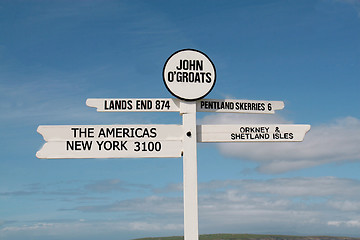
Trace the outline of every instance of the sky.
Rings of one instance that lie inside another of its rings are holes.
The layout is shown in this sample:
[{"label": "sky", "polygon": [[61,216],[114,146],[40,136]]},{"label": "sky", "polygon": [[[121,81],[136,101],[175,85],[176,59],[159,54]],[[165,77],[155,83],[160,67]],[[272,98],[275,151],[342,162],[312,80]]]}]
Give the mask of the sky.
[{"label": "sky", "polygon": [[182,124],[180,113],[155,112],[101,113],[85,105],[87,98],[174,98],[166,88],[162,78],[162,69],[168,57],[178,50],[190,48],[204,52],[216,66],[217,79],[215,86],[206,98],[217,99],[239,99],[284,101],[285,107],[274,114],[197,113],[197,124],[310,124],[311,128],[302,143],[197,143],[199,215],[199,234],[226,233],[325,235],[360,237],[360,93],[360,2],[356,0],[316,0],[170,1],[161,0],[107,1],[38,1],[0,0],[0,239],[5,240],[54,240],[58,239],[79,240],[128,240],[143,237],[183,235],[183,173],[182,158],[84,159],[37,159],[35,153],[46,143],[36,129],[40,125],[171,124]]}]

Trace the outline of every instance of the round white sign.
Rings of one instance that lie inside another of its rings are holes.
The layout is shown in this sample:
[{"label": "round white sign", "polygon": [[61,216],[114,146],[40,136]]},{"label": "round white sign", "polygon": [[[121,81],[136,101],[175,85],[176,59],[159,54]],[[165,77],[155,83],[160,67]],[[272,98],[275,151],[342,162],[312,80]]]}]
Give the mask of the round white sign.
[{"label": "round white sign", "polygon": [[213,62],[203,53],[197,50],[191,49],[185,49],[176,52],[169,57],[166,62],[163,69],[163,78],[165,85],[172,95],[183,100],[194,101],[203,98],[211,91],[215,84],[216,78],[216,71]]}]

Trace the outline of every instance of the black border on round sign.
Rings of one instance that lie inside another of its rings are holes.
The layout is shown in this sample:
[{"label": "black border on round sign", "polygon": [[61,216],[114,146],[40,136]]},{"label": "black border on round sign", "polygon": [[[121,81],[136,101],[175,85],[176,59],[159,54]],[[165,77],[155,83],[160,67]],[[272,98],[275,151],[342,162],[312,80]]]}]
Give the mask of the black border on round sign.
[{"label": "black border on round sign", "polygon": [[[182,100],[189,101],[196,101],[201,99],[208,95],[211,92],[215,85],[216,81],[216,69],[214,64],[210,58],[204,53],[201,51],[195,49],[191,49],[190,48],[186,49],[182,49],[175,52],[167,59],[164,65],[162,73],[163,81],[168,91],[174,96]],[[209,91],[202,96],[198,98],[192,99],[188,99],[178,96],[171,91],[167,85],[165,79],[164,74],[165,68],[170,58],[174,55],[180,52],[185,51],[190,51],[188,50],[198,52],[204,55],[211,63],[214,69],[214,73],[215,73],[213,84]]]}]

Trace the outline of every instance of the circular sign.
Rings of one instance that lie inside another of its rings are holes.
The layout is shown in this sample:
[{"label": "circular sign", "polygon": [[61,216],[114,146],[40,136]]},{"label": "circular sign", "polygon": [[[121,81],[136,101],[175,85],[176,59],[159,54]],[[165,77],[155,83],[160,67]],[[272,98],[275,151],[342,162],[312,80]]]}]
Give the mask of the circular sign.
[{"label": "circular sign", "polygon": [[163,69],[163,78],[165,85],[172,95],[183,100],[194,101],[203,98],[211,91],[215,84],[216,78],[216,71],[213,63],[208,56],[198,50],[190,49],[185,49],[176,52],[169,57],[166,62]]}]

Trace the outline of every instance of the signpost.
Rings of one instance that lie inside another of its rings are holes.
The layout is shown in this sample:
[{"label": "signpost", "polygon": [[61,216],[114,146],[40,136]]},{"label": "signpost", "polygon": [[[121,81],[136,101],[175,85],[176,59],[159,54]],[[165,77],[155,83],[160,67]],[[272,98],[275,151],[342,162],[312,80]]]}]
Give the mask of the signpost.
[{"label": "signpost", "polygon": [[87,125],[39,126],[38,131],[44,138],[46,142],[40,151],[35,155],[39,158],[51,159],[64,158],[175,158],[183,156],[184,234],[184,240],[198,240],[198,201],[197,178],[197,142],[291,142],[302,141],[306,133],[310,129],[310,125],[265,124],[219,125],[196,125],[196,112],[241,113],[275,114],[275,110],[284,109],[284,103],[280,101],[268,101],[221,99],[203,99],[213,88],[216,81],[216,71],[213,63],[205,54],[197,50],[185,49],[176,52],[167,59],[163,71],[163,80],[166,87],[177,99],[167,98],[150,99],[146,98],[118,98],[86,99],[87,106],[96,108],[98,112],[179,112],[183,120],[182,125]]}]

